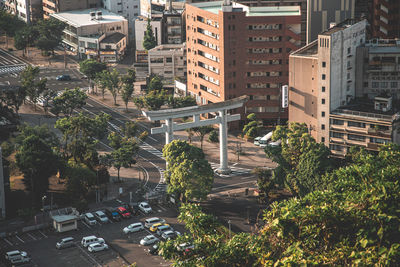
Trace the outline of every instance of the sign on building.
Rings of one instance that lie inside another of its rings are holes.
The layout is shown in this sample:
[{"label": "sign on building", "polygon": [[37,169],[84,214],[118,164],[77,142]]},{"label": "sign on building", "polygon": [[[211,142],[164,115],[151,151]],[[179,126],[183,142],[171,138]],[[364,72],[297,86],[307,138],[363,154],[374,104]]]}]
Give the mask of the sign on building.
[{"label": "sign on building", "polygon": [[282,88],[282,108],[287,108],[288,106],[288,85],[283,85]]}]

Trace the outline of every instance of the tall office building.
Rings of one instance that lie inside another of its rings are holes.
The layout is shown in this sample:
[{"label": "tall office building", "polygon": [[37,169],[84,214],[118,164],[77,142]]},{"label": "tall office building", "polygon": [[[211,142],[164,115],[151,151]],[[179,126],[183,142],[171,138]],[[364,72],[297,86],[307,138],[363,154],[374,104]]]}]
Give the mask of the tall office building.
[{"label": "tall office building", "polygon": [[42,0],[43,12],[43,18],[46,18],[45,19],[49,18],[51,14],[68,11],[85,9],[94,8],[100,8],[101,6],[101,0],[70,0],[66,1],[54,0]]},{"label": "tall office building", "polygon": [[186,5],[186,25],[187,61],[188,77],[187,84],[189,93],[196,97],[198,103],[203,104],[219,102],[247,94],[250,98],[245,108],[235,111],[241,113],[243,119],[246,114],[256,113],[258,119],[262,120],[266,123],[276,123],[278,119],[287,119],[287,111],[281,108],[280,101],[280,87],[288,82],[288,59],[289,53],[298,49],[301,44],[301,15],[299,6],[287,7],[249,7],[235,2],[224,1],[196,3]]}]

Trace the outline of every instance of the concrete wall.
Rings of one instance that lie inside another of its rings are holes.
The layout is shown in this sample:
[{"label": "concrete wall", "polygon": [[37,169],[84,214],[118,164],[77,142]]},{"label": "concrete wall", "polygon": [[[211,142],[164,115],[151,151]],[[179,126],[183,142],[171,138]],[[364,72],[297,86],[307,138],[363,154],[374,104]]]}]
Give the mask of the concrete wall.
[{"label": "concrete wall", "polygon": [[[147,20],[136,19],[135,24],[135,34],[136,50],[144,50],[143,46],[143,42],[144,34],[146,30],[147,26]],[[150,23],[152,27],[154,35],[155,35],[157,43],[157,45],[161,45],[162,37],[162,25],[161,21],[156,21],[152,20]]]}]

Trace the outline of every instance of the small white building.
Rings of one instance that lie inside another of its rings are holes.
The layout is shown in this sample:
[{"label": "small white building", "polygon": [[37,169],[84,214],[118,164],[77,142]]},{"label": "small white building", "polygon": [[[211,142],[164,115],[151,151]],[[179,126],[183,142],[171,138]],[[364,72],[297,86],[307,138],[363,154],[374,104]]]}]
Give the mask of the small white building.
[{"label": "small white building", "polygon": [[120,15],[124,17],[128,20],[129,32],[129,36],[132,40],[135,36],[135,21],[140,14],[140,0],[102,0],[103,5],[104,9],[106,9],[116,14]]},{"label": "small white building", "polygon": [[148,62],[149,74],[155,74],[159,76],[164,78],[164,80],[172,84],[173,84],[175,78],[178,77],[186,80],[187,73],[186,62],[186,43],[182,44],[168,44],[160,45],[148,51]]},{"label": "small white building", "polygon": [[78,217],[74,215],[54,215],[56,216],[52,216],[53,222],[53,226],[56,231],[61,233],[62,232],[70,231],[72,230],[76,230],[77,228],[77,223]]},{"label": "small white building", "polygon": [[[69,11],[52,14],[50,16],[66,23],[66,27],[64,31],[63,42],[70,50],[76,52],[80,58],[100,58],[101,42],[109,36],[113,35],[115,33],[119,33],[128,37],[128,21],[122,16],[116,14],[104,9],[86,9],[84,10],[79,10]],[[127,46],[128,38],[126,38],[125,47]]]}]

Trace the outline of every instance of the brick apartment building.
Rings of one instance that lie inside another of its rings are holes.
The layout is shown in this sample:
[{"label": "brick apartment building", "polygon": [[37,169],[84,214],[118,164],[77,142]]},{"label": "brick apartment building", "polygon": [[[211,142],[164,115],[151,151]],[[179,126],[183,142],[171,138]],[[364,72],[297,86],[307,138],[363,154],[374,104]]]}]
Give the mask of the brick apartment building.
[{"label": "brick apartment building", "polygon": [[372,10],[370,10],[370,16],[369,21],[371,29],[371,33],[372,37],[379,38],[400,38],[400,0],[372,0]]},{"label": "brick apartment building", "polygon": [[100,8],[101,6],[101,1],[99,0],[70,0],[66,1],[58,0],[42,0],[43,12],[43,17],[46,19],[50,17],[50,14],[52,14],[66,11],[77,10],[93,8]]},{"label": "brick apartment building", "polygon": [[250,7],[233,2],[225,1],[211,2],[195,3],[186,5],[186,24],[187,62],[188,76],[187,85],[189,94],[193,95],[200,104],[214,103],[245,95],[249,95],[250,99],[244,108],[234,111],[242,113],[242,118],[251,113],[256,113],[257,117],[265,123],[275,123],[280,119],[287,119],[287,110],[280,108],[280,87],[288,83],[288,54],[301,46],[301,16],[300,7],[296,6],[282,7]]}]

